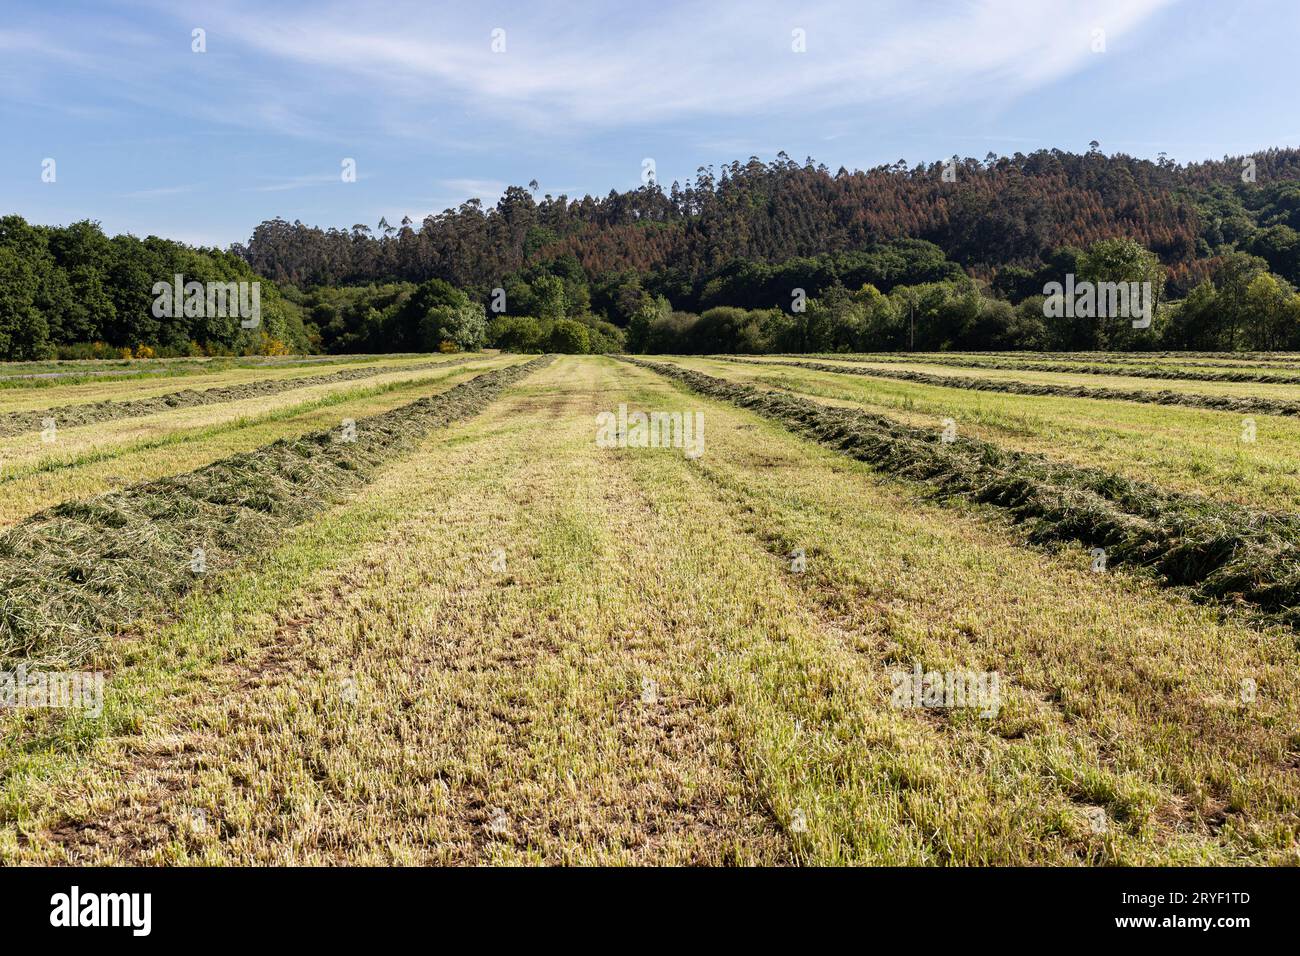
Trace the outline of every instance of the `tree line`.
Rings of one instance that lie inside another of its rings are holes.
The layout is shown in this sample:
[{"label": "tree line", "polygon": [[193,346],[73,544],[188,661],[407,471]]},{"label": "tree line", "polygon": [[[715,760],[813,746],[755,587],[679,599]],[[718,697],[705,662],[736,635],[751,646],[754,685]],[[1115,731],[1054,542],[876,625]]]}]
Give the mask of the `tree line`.
[{"label": "tree line", "polygon": [[[98,224],[87,220],[60,227],[31,225],[18,215],[0,217],[0,358],[11,360],[107,357],[121,354],[180,355],[305,352],[316,347],[298,309],[284,299],[274,284],[261,279],[241,256],[213,249],[194,249],[184,244],[155,237],[106,236]],[[243,328],[239,316],[210,314],[208,310],[168,309],[174,315],[156,315],[154,287],[160,283],[172,283],[178,274],[187,282],[214,283],[261,282],[259,325]]]},{"label": "tree line", "polygon": [[[275,219],[257,226],[248,246],[198,250],[159,238],[107,237],[93,221],[58,227],[30,225],[15,215],[0,219],[0,357],[76,356],[118,349],[177,354],[280,350],[341,352],[470,349],[489,345],[521,351],[792,351],[916,349],[1298,348],[1295,284],[1300,283],[1300,149],[1184,165],[1105,155],[1095,145],[1085,154],[1049,151],[850,172],[779,158],[699,170],[694,181],[665,190],[655,183],[602,198],[535,197],[536,185],[508,188],[494,208],[472,201],[423,221],[325,230]],[[160,318],[150,310],[152,284],[177,274],[200,281],[262,280],[264,320],[256,330],[210,315]],[[1069,275],[1083,282],[1149,283],[1153,299],[1149,324],[1061,307],[1050,290]]]},{"label": "tree line", "polygon": [[[1170,297],[1168,272],[1155,254],[1131,239],[1104,239],[1082,249],[1064,246],[1037,267],[1001,271],[990,283],[970,275],[932,243],[905,239],[853,252],[797,258],[774,264],[733,261],[706,275],[690,289],[678,289],[660,276],[624,272],[589,280],[574,256],[568,255],[509,274],[497,288],[473,296],[441,280],[348,287],[319,287],[302,294],[291,292],[326,351],[424,350],[485,345],[518,352],[738,353],[921,350],[1287,350],[1300,349],[1300,295],[1260,257],[1236,250],[1216,256],[1207,275],[1183,298]],[[1117,288],[1122,310],[1105,294]]]}]

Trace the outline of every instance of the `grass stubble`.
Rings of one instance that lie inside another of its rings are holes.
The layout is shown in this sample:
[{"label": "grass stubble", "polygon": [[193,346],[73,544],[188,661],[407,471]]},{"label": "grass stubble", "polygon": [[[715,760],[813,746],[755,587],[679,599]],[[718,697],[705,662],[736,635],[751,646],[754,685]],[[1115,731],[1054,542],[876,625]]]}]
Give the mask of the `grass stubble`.
[{"label": "grass stubble", "polygon": [[33,410],[0,414],[0,438],[41,431],[46,421],[52,419],[59,428],[71,428],[152,415],[177,409],[214,405],[279,394],[294,390],[366,379],[396,372],[413,372],[447,368],[483,360],[486,356],[472,356],[393,366],[361,366],[323,374],[288,378],[256,380],[233,385],[181,390],[143,399],[127,401],[113,400],[56,406]]},{"label": "grass stubble", "polygon": [[760,367],[774,365],[823,372],[905,381],[940,387],[1033,396],[1047,396],[1133,402],[1207,409],[1244,414],[1264,414],[1300,417],[1300,402],[1241,395],[1209,395],[1170,390],[1118,389],[1036,382],[939,375],[908,369],[891,369],[795,360],[774,360],[755,361],[733,356],[710,356],[715,359]]},{"label": "grass stubble", "polygon": [[178,598],[196,584],[195,551],[200,549],[203,574],[218,570],[240,555],[267,545],[282,531],[364,483],[384,461],[407,450],[431,430],[482,410],[503,388],[549,362],[547,357],[481,374],[446,391],[353,423],[355,431],[345,434],[342,427],[281,440],[262,448],[216,461],[192,472],[166,477],[88,499],[65,502],[32,516],[0,535],[0,664],[72,665],[89,653],[109,630],[148,608]]},{"label": "grass stubble", "polygon": [[0,527],[7,527],[39,510],[67,500],[91,496],[194,468],[233,454],[250,451],[274,441],[337,425],[343,419],[364,417],[392,409],[465,380],[477,372],[507,365],[520,359],[502,356],[476,364],[407,375],[399,372],[376,381],[330,385],[247,400],[172,411],[146,417],[58,431],[57,440],[49,444],[34,436],[0,441]]},{"label": "grass stubble", "polygon": [[[1231,619],[1122,568],[1094,575],[1083,551],[1026,549],[992,511],[919,497],[915,486],[789,433],[786,426],[651,373],[602,359],[565,359],[513,388],[479,416],[425,439],[362,494],[314,516],[227,574],[220,590],[195,590],[173,623],[128,634],[98,649],[114,678],[103,718],[71,718],[38,749],[11,742],[0,794],[0,860],[103,863],[1212,863],[1295,862],[1300,800],[1294,631]],[[595,449],[593,415],[625,401],[638,408],[704,410],[708,426],[706,453],[694,462],[669,449]],[[1005,692],[999,715],[890,706],[890,673],[916,664],[999,670]],[[792,573],[788,552],[806,548],[807,572]],[[1247,678],[1259,686],[1250,704],[1238,692]]]},{"label": "grass stubble", "polygon": [[905,479],[924,483],[940,495],[958,496],[977,503],[995,505],[1027,526],[1031,542],[1075,541],[1105,550],[1107,562],[1140,566],[1204,599],[1249,604],[1290,625],[1300,624],[1300,516],[1251,510],[1203,497],[1173,493],[1108,472],[1051,461],[1041,456],[1008,450],[978,438],[958,436],[947,442],[941,433],[861,410],[830,406],[794,395],[757,388],[673,364],[628,358],[630,362],[677,380],[701,394],[728,401],[785,424],[797,432]]}]

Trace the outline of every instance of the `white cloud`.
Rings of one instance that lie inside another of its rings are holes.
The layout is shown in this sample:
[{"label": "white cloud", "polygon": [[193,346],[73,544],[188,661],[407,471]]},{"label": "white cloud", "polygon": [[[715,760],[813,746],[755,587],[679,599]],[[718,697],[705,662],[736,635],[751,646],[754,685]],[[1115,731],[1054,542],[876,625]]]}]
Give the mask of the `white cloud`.
[{"label": "white cloud", "polygon": [[88,62],[89,58],[78,51],[52,42],[43,35],[30,31],[0,30],[0,48],[7,56],[32,55],[47,59],[53,59],[66,63],[79,64]]},{"label": "white cloud", "polygon": [[[422,0],[395,0],[379,10],[347,0],[290,0],[274,6],[242,0],[215,5],[194,0],[147,0],[158,12],[151,34],[121,34],[109,27],[85,31],[98,39],[78,52],[31,31],[0,31],[0,49],[16,60],[63,60],[111,79],[114,96],[137,105],[186,114],[207,122],[344,145],[365,134],[398,135],[466,153],[504,147],[520,132],[564,134],[717,119],[825,119],[828,126],[865,122],[880,106],[911,116],[937,106],[999,106],[1124,52],[1126,43],[1157,11],[1181,0],[956,0],[881,0],[871,5],[823,0],[792,8],[772,0],[709,5],[663,2],[652,5],[546,4],[494,12],[476,6],[439,9]],[[204,23],[209,53],[190,55],[189,28]],[[1094,28],[1106,29],[1108,54],[1093,54],[1090,48]],[[807,53],[791,52],[791,30],[806,30]],[[491,30],[506,29],[506,53],[491,52]]]},{"label": "white cloud", "polygon": [[[249,187],[250,191],[263,192],[277,192],[329,185],[345,184],[339,172],[331,173],[312,174],[292,177],[261,185]],[[358,181],[367,178],[359,172],[357,176]]]},{"label": "white cloud", "polygon": [[476,197],[482,199],[495,201],[505,190],[508,184],[502,181],[467,178],[440,179],[439,184],[458,196]]},{"label": "white cloud", "polygon": [[169,197],[193,192],[197,187],[196,185],[180,185],[176,186],[161,187],[137,190],[118,194],[119,198],[142,200]]},{"label": "white cloud", "polygon": [[[1177,0],[1098,0],[1085,6],[1069,0],[951,0],[923,5],[893,1],[868,7],[815,2],[793,13],[770,1],[704,10],[693,5],[632,7],[616,16],[595,10],[501,14],[497,19],[506,32],[506,53],[493,54],[490,47],[492,20],[430,12],[426,4],[398,3],[366,22],[353,3],[285,9],[221,7],[209,32],[315,75],[334,91],[372,95],[382,112],[398,112],[419,123],[419,109],[454,95],[473,111],[487,111],[533,128],[569,125],[609,127],[693,117],[749,115],[777,110],[816,111],[886,102],[918,105],[1012,99],[1100,61],[1155,12]],[[791,30],[806,30],[807,53],[791,52]],[[1107,54],[1091,52],[1093,29],[1106,30]]]}]

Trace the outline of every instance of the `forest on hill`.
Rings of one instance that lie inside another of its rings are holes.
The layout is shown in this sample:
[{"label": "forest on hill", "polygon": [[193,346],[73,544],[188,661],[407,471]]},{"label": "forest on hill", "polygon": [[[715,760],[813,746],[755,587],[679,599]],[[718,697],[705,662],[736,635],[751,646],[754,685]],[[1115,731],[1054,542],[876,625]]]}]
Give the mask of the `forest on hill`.
[{"label": "forest on hill", "polygon": [[[316,287],[308,302],[326,343],[410,337],[409,327],[353,297],[342,303],[330,288],[377,283],[392,297],[395,284],[443,281],[500,312],[489,325],[489,340],[506,347],[537,351],[557,346],[554,322],[582,323],[589,348],[646,351],[790,351],[856,349],[1300,348],[1300,150],[1288,148],[1191,164],[1104,154],[1094,145],[1083,155],[1055,150],[908,166],[902,162],[861,172],[796,162],[785,156],[698,170],[695,180],[665,188],[654,182],[602,198],[535,195],[538,186],[510,187],[491,209],[473,200],[422,221],[328,230],[273,219],[258,226],[241,254],[258,272],[297,287]],[[1099,282],[1151,281],[1155,300],[1154,321],[1142,330],[1104,315],[1089,321],[1053,315],[1044,292],[1070,275]],[[583,333],[565,327],[563,337],[581,340]]]},{"label": "forest on hill", "polygon": [[698,170],[695,180],[665,189],[654,183],[599,199],[542,196],[518,185],[508,188],[495,207],[487,209],[476,199],[416,223],[326,230],[275,219],[260,224],[241,253],[258,272],[274,280],[302,286],[440,278],[462,288],[492,288],[510,273],[572,253],[589,277],[626,271],[659,276],[663,292],[676,292],[685,308],[709,276],[734,261],[771,262],[862,249],[878,243],[907,238],[926,240],[973,275],[990,278],[1005,266],[1035,267],[1052,251],[1114,237],[1131,238],[1158,255],[1184,292],[1207,273],[1193,265],[1227,244],[1244,244],[1293,282],[1300,281],[1300,252],[1293,243],[1300,220],[1300,149],[1277,149],[1254,155],[1254,183],[1242,182],[1244,157],[1185,165],[1091,152],[1076,154],[1055,150],[907,167],[901,162],[863,172],[831,171],[808,160],[802,166],[783,155],[767,165],[757,160]]},{"label": "forest on hill", "polygon": [[[0,219],[0,357],[19,358],[141,348],[160,354],[235,351],[412,351],[492,345],[525,351],[795,351],[903,349],[1300,348],[1300,149],[1188,164],[1104,154],[1095,146],[1083,155],[1055,150],[849,172],[786,157],[700,169],[692,181],[572,199],[512,185],[492,208],[474,200],[416,222],[328,230],[275,218],[257,225],[247,246],[200,251],[159,238],[108,237],[91,221],[56,227],[30,225],[15,215]],[[152,284],[178,273],[201,280],[263,279],[266,320],[256,331],[198,316],[159,320],[150,310]],[[1053,302],[1049,288],[1069,276],[1092,282],[1151,283],[1153,320],[1141,329],[1110,315],[1081,317]]]}]

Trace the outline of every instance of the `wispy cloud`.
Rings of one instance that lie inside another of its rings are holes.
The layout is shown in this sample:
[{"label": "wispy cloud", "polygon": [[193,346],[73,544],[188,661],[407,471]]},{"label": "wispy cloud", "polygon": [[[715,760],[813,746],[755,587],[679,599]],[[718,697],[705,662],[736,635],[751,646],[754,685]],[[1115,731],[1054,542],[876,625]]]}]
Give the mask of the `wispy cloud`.
[{"label": "wispy cloud", "polygon": [[504,192],[508,184],[502,181],[468,178],[452,178],[439,180],[439,184],[455,195],[495,200]]},{"label": "wispy cloud", "polygon": [[[713,117],[832,116],[877,105],[908,110],[964,103],[1005,103],[1099,61],[1091,46],[1097,29],[1113,49],[1174,0],[935,0],[921,8],[908,0],[884,0],[867,10],[822,0],[793,9],[774,0],[708,7],[673,2],[617,10],[593,3],[514,9],[431,9],[424,1],[394,0],[380,16],[368,17],[352,0],[289,0],[275,6],[236,0],[217,5],[191,0],[155,1],[151,31],[104,27],[78,47],[28,27],[0,32],[0,49],[24,61],[58,59],[112,78],[117,97],[141,107],[147,103],[216,124],[343,143],[376,131],[463,147],[485,137],[457,135],[494,119],[501,143],[514,132],[607,131]],[[207,54],[190,55],[188,31],[195,23],[207,30]]]},{"label": "wispy cloud", "polygon": [[[1285,85],[1286,43],[1300,22],[1288,0],[1254,0],[1248,13],[1229,13],[1214,0],[821,0],[789,4],[771,0],[662,0],[649,6],[577,0],[478,0],[473,6],[390,0],[381,8],[344,0],[70,0],[56,9],[17,5],[0,24],[0,108],[9,132],[0,157],[16,174],[0,181],[0,205],[42,218],[85,216],[167,230],[169,209],[239,239],[259,220],[277,215],[344,226],[398,209],[420,218],[473,198],[493,204],[507,186],[539,178],[542,193],[595,194],[638,185],[643,157],[655,157],[660,182],[685,181],[698,166],[784,151],[799,161],[809,154],[833,168],[1044,146],[1083,148],[1094,137],[1108,150],[1149,141],[1144,153],[1194,158],[1282,142],[1273,105],[1240,91]],[[30,169],[44,155],[60,158],[59,189],[43,188]],[[340,183],[340,158],[356,156],[362,189]],[[191,51],[193,28],[206,29],[206,53]],[[492,52],[493,29],[504,29],[504,52]],[[1105,31],[1106,53],[1093,53],[1095,30]],[[795,30],[806,40],[806,52],[794,50]]]},{"label": "wispy cloud", "polygon": [[[489,111],[535,129],[561,124],[620,126],[693,116],[758,114],[779,107],[823,110],[886,101],[924,104],[1004,98],[1023,94],[1090,64],[1094,29],[1104,30],[1112,46],[1174,0],[1100,0],[1085,7],[1071,0],[952,0],[923,7],[891,1],[855,16],[839,4],[811,3],[794,12],[775,2],[758,2],[705,11],[683,6],[678,17],[660,5],[633,11],[615,21],[593,9],[558,17],[553,10],[498,15],[504,52],[492,52],[491,19],[429,15],[427,4],[391,4],[382,20],[359,24],[354,3],[258,10],[251,16],[234,4],[221,7],[212,32],[300,69],[315,69],[323,82],[338,88],[358,84],[392,108],[415,107],[454,92],[474,110]],[[795,52],[795,30],[802,30],[806,52]]]},{"label": "wispy cloud", "polygon": [[181,185],[144,189],[115,194],[118,198],[138,200],[165,198],[190,193],[200,187],[193,185]]},{"label": "wispy cloud", "polygon": [[35,31],[13,30],[0,30],[0,51],[11,57],[23,55],[37,56],[62,62],[82,64],[90,62],[92,58],[87,54],[74,48],[56,42],[44,34]]},{"label": "wispy cloud", "polygon": [[[325,174],[314,174],[292,177],[269,183],[248,187],[249,190],[257,192],[280,192],[329,185],[335,185],[343,183],[340,172]],[[357,174],[358,181],[366,177]]]}]

